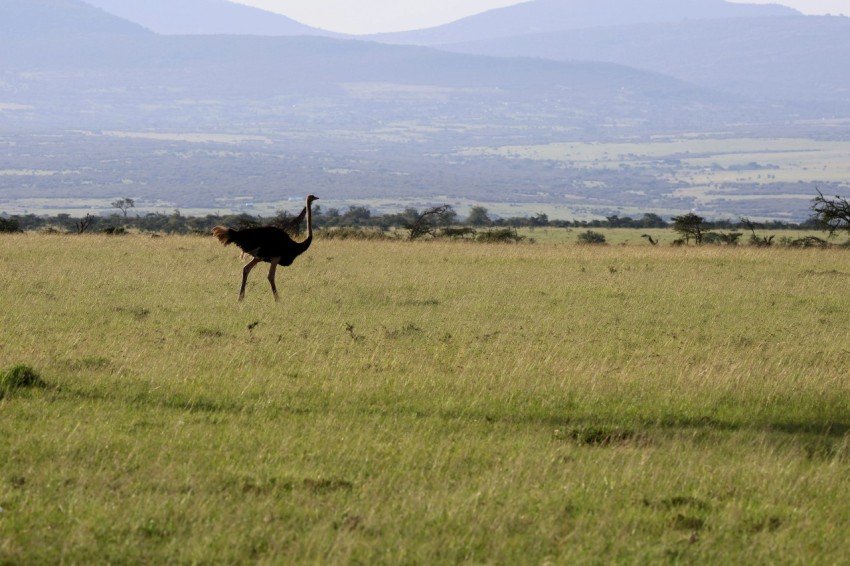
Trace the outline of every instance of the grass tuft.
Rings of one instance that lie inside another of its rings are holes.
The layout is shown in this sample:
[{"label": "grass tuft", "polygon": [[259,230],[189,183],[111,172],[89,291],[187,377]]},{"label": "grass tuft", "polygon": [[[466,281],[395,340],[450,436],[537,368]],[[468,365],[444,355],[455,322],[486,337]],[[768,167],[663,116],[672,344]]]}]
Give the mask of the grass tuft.
[{"label": "grass tuft", "polygon": [[632,442],[636,442],[640,440],[640,436],[632,430],[614,427],[598,426],[579,426],[581,427],[570,428],[564,431],[556,430],[555,433],[556,438],[566,438],[571,440],[581,446],[595,446],[604,447],[618,445],[623,445]]},{"label": "grass tuft", "polygon": [[46,384],[35,370],[27,365],[18,365],[4,373],[0,372],[0,391],[4,391],[8,392],[17,389],[46,387]]}]

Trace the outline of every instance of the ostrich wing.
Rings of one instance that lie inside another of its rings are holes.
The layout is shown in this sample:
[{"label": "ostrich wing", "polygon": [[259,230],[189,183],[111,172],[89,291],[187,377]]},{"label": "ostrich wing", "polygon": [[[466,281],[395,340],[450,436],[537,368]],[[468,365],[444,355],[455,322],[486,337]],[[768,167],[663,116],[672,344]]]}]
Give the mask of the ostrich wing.
[{"label": "ostrich wing", "polygon": [[272,258],[280,258],[287,259],[296,253],[297,245],[287,233],[279,228],[267,226],[233,231],[231,238],[236,245],[245,252],[259,259],[266,261]]}]

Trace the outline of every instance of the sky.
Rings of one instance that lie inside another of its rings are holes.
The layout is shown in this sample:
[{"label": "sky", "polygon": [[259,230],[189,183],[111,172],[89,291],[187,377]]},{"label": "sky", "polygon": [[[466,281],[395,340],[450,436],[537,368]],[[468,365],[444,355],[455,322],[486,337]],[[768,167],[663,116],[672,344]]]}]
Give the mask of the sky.
[{"label": "sky", "polygon": [[[231,0],[240,3],[282,14],[304,24],[332,31],[350,34],[362,34],[427,28],[447,23],[471,15],[492,9],[520,3],[518,0],[298,0]],[[807,14],[842,14],[850,16],[850,0],[730,0],[745,3],[774,3],[786,5]]]}]

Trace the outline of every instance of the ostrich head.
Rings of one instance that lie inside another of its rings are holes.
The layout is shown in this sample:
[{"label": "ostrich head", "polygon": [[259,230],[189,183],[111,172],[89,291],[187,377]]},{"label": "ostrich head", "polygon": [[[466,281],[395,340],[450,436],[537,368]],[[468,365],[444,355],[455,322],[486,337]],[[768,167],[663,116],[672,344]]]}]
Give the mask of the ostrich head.
[{"label": "ostrich head", "polygon": [[309,194],[307,197],[307,204],[310,205],[313,201],[318,200],[320,198],[312,194]]}]

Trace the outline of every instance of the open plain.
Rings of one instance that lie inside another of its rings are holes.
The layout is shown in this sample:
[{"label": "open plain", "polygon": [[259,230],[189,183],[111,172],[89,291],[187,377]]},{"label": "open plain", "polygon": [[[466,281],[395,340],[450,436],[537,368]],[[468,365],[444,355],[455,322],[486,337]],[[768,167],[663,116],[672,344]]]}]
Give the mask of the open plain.
[{"label": "open plain", "polygon": [[627,246],[581,246],[570,243],[495,245],[461,242],[375,242],[318,240],[293,266],[277,271],[281,302],[274,303],[262,268],[253,271],[244,303],[236,302],[241,267],[237,252],[206,237],[27,234],[0,236],[0,372],[23,363],[36,370],[46,385],[0,392],[0,564],[196,563],[670,563],[827,564],[847,561],[850,517],[850,316],[850,257],[846,250],[648,246],[636,235]]}]

